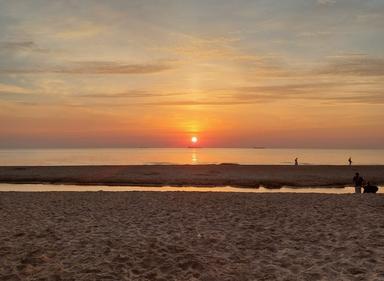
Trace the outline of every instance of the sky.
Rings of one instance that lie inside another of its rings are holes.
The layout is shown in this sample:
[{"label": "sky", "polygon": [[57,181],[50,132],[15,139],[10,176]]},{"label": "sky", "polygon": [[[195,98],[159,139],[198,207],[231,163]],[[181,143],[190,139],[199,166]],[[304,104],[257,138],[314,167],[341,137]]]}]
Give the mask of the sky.
[{"label": "sky", "polygon": [[384,148],[384,0],[130,0],[98,1],[0,0],[0,148],[35,147],[184,147],[190,145],[191,136],[199,137],[199,147],[252,147],[257,146],[311,148]]}]

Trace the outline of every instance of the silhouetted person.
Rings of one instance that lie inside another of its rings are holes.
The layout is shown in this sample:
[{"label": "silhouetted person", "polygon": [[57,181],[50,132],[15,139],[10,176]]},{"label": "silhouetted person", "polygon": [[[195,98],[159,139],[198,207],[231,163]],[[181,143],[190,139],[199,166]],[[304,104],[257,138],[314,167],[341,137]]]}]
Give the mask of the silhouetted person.
[{"label": "silhouetted person", "polygon": [[360,173],[356,173],[353,179],[353,183],[355,187],[355,193],[361,193],[361,189],[363,185],[364,181],[364,179],[358,174]]},{"label": "silhouetted person", "polygon": [[349,157],[348,162],[349,162],[349,166],[353,165],[352,164],[352,160],[351,157]]},{"label": "silhouetted person", "polygon": [[371,185],[369,181],[366,186],[364,188],[364,193],[376,193],[378,191],[378,187],[374,185]]},{"label": "silhouetted person", "polygon": [[295,158],[294,162],[295,160],[295,166],[296,166],[300,165],[298,163],[298,158]]}]

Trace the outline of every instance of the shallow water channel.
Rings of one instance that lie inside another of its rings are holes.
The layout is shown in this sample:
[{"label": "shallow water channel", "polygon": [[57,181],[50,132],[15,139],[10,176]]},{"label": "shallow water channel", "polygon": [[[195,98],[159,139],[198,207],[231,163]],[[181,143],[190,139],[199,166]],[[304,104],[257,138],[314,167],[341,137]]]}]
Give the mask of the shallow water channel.
[{"label": "shallow water channel", "polygon": [[[137,186],[124,186],[82,185],[67,185],[45,184],[10,184],[2,183],[0,186],[0,192],[7,192],[11,191],[20,192],[61,192],[65,191],[70,192],[88,192],[105,191],[116,192],[139,191],[147,191],[168,192],[172,191],[195,192],[236,192],[259,193],[317,193],[340,194],[354,193],[354,187],[334,188],[329,187],[317,188],[300,188],[284,187],[277,189],[271,189],[262,187],[256,188],[243,188],[227,186],[219,187],[194,187],[196,186],[178,187],[167,186],[161,187]],[[380,187],[378,193],[384,193],[384,188]]]}]

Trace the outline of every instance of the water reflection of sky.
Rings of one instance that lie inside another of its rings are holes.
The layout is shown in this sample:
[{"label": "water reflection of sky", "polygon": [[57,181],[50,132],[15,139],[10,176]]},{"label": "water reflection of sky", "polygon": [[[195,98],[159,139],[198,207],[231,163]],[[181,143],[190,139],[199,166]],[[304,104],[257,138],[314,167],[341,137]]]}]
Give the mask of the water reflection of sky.
[{"label": "water reflection of sky", "polygon": [[[104,191],[118,192],[131,191],[142,191],[171,192],[175,191],[192,192],[219,192],[264,193],[316,193],[339,194],[349,194],[354,193],[354,187],[336,188],[293,188],[285,187],[278,189],[270,189],[262,187],[258,188],[240,188],[227,186],[223,187],[169,187],[171,186],[161,187],[135,186],[92,186],[70,185],[37,184],[0,184],[0,192],[12,191],[21,192],[34,192],[69,191],[73,192]],[[384,187],[380,187],[379,193],[384,193]]]},{"label": "water reflection of sky", "polygon": [[198,159],[197,154],[195,150],[193,150],[192,153],[191,163],[194,164],[198,164]]}]

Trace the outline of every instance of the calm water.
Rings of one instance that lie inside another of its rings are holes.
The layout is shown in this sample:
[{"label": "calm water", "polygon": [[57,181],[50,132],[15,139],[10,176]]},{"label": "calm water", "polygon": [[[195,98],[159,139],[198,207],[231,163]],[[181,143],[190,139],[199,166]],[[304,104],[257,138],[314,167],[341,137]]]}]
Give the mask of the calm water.
[{"label": "calm water", "polygon": [[[230,192],[253,193],[316,193],[339,194],[350,194],[354,193],[354,187],[336,188],[294,188],[284,187],[280,189],[268,189],[263,187],[250,189],[251,188],[239,188],[227,186],[223,187],[166,187],[130,186],[90,186],[68,185],[37,184],[0,184],[0,192],[14,191],[19,192],[47,192],[52,191],[56,192],[60,191],[75,192],[86,192],[109,191],[115,192],[138,191],[148,191],[165,192],[174,191],[197,192]],[[380,187],[378,193],[384,193],[383,187]]]},{"label": "calm water", "polygon": [[216,149],[206,148],[202,149],[176,148],[172,149],[166,148],[131,148],[129,149],[22,149],[0,150],[0,166],[23,165],[113,165],[136,164],[212,164],[227,163],[250,164],[270,164],[275,165],[288,164],[292,164],[295,157],[298,157],[300,164],[306,165],[325,164],[347,164],[348,157],[352,157],[353,163],[359,165],[384,164],[384,149],[366,150],[367,149],[351,150],[329,149],[220,149]]}]

